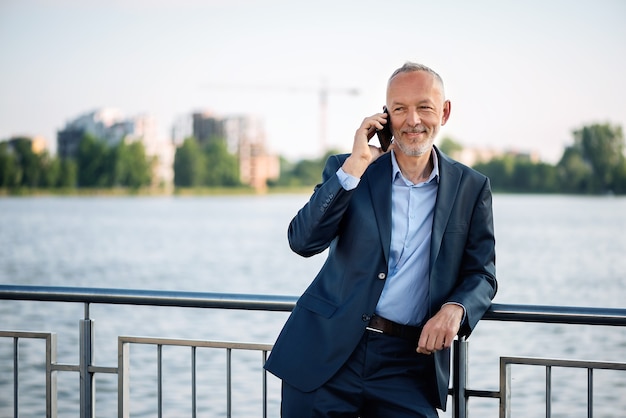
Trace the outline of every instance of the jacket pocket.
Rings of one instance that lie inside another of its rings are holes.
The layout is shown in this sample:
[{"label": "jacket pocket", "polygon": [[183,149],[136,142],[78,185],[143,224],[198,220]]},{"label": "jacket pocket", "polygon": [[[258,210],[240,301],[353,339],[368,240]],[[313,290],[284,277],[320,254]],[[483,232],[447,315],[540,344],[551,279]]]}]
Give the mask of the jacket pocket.
[{"label": "jacket pocket", "polygon": [[454,234],[465,233],[467,230],[467,223],[451,223],[447,225],[447,226],[444,233],[447,234]]},{"label": "jacket pocket", "polygon": [[326,318],[330,318],[336,310],[337,306],[325,300],[313,295],[308,293],[304,293],[297,301],[297,305],[308,310],[313,312]]}]

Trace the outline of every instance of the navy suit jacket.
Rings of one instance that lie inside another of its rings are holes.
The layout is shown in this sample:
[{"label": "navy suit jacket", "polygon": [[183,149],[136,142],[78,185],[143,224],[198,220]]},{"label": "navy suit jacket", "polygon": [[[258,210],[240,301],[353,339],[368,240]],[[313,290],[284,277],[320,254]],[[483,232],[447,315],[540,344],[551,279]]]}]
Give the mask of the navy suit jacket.
[{"label": "navy suit jacket", "polygon": [[[348,155],[331,156],[325,165],[322,184],[317,185],[309,201],[297,214],[289,225],[288,236],[292,250],[308,258],[329,248],[327,260],[313,281],[299,299],[277,340],[265,366],[271,372],[289,384],[305,392],[315,390],[333,376],[353,352],[363,335],[376,306],[387,276],[391,234],[391,197],[392,169],[391,156],[387,152],[368,167],[356,189],[347,192],[339,183],[336,173]],[[430,256],[429,319],[445,302],[458,302],[466,308],[466,316],[459,333],[467,337],[489,307],[497,289],[495,274],[495,250],[490,183],[487,177],[451,159],[436,149],[439,157],[440,178],[434,213]],[[445,409],[450,373],[450,350],[443,350],[434,354],[435,372],[431,383],[437,388],[439,408]]]}]

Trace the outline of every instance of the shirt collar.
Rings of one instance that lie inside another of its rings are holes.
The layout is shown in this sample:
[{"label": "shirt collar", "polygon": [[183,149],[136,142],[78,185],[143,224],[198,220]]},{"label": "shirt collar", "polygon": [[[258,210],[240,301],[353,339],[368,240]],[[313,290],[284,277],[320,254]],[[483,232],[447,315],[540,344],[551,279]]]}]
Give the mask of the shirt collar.
[{"label": "shirt collar", "polygon": [[[434,147],[431,150],[431,156],[433,164],[433,169],[427,181],[422,183],[429,183],[435,180],[438,184],[439,180],[439,170],[438,157]],[[391,149],[392,171],[392,183],[399,177],[409,185],[412,183],[405,179],[401,172],[395,155],[395,151]]]}]

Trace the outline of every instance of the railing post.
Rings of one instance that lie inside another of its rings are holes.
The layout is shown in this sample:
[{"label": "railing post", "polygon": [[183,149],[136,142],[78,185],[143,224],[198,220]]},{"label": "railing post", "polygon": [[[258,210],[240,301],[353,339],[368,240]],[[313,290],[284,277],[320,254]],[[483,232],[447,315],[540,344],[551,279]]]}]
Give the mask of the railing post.
[{"label": "railing post", "polygon": [[459,339],[454,341],[453,366],[453,391],[452,396],[453,400],[452,405],[452,416],[455,418],[467,418],[467,399],[466,395],[467,383],[467,376],[468,360],[467,353],[468,343],[465,339],[465,337],[460,337]]},{"label": "railing post", "polygon": [[130,375],[130,344],[124,341],[120,338],[118,338],[118,418],[129,418],[130,414]]},{"label": "railing post", "polygon": [[510,363],[506,362],[504,358],[500,357],[500,387],[499,418],[511,418],[511,367]]},{"label": "railing post", "polygon": [[14,417],[19,417],[19,355],[19,339],[17,336],[13,338],[13,362],[14,360],[13,369],[13,392],[14,402],[13,406],[14,412]]},{"label": "railing post", "polygon": [[95,418],[95,383],[93,373],[89,370],[93,363],[94,333],[94,327],[93,322],[89,317],[89,304],[85,303],[85,319],[80,321],[80,353],[79,358],[80,388],[80,418]]},{"label": "railing post", "polygon": [[50,333],[46,339],[46,412],[47,410],[46,416],[49,418],[57,418],[57,374],[56,370],[52,370],[52,366],[57,363],[57,337],[55,333]]}]

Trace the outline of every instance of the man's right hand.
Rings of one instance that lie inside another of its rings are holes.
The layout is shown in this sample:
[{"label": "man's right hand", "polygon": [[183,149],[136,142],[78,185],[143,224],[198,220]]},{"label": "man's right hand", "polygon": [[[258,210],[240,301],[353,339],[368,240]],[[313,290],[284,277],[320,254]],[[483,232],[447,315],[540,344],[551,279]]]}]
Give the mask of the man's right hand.
[{"label": "man's right hand", "polygon": [[[378,113],[364,119],[360,126],[355,133],[354,141],[351,155],[345,161],[342,167],[345,172],[355,177],[361,178],[361,177],[369,165],[384,153],[381,148],[373,145],[369,145],[369,140],[375,135],[376,131],[382,129],[384,124],[388,123],[388,117],[386,113]],[[393,142],[387,151],[393,148]]]}]

